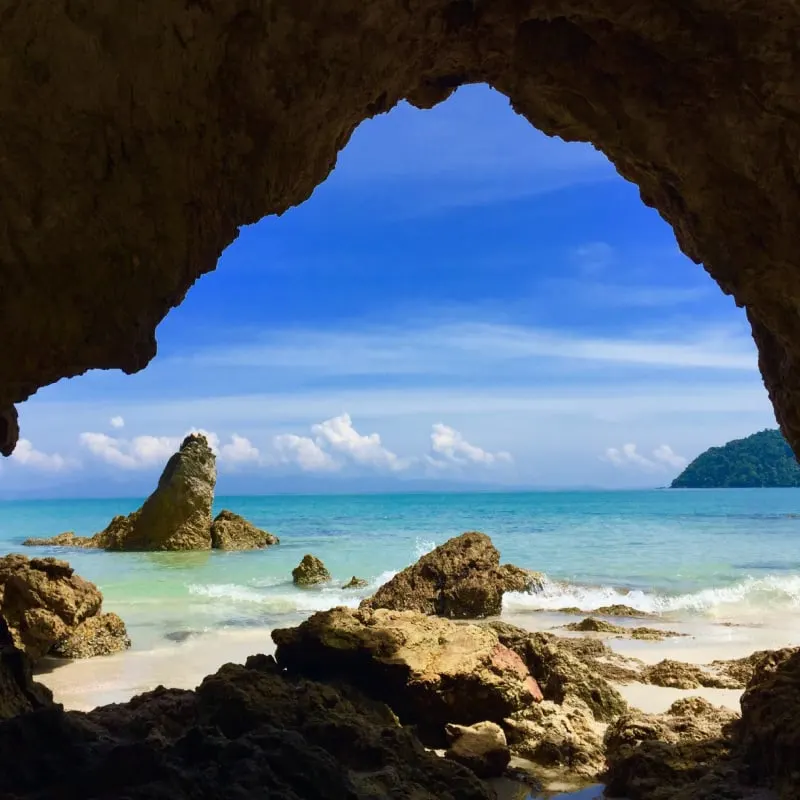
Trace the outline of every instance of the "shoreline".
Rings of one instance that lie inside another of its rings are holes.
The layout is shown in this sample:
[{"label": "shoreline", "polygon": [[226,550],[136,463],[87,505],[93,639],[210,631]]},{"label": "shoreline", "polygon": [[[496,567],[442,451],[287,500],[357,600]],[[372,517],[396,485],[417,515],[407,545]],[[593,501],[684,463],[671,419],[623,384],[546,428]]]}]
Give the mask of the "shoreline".
[{"label": "shoreline", "polygon": [[[241,663],[253,653],[273,654],[275,649],[271,636],[271,627],[260,626],[243,629],[221,629],[195,633],[180,642],[165,640],[153,648],[130,650],[113,655],[73,661],[45,659],[37,666],[34,677],[53,691],[55,699],[69,710],[87,711],[99,705],[126,701],[134,696],[163,685],[169,688],[194,689],[204,678],[226,663]],[[559,627],[579,617],[551,612],[503,613],[499,619],[533,632],[548,632],[561,637],[600,639],[618,655],[651,664],[668,659],[699,665],[747,656],[758,650],[770,650],[800,644],[800,634],[782,625],[763,625],[759,627],[731,627],[711,621],[648,619],[614,619],[615,623],[624,627],[634,627],[642,624],[686,634],[657,641],[643,641],[620,637],[614,634],[570,632]],[[631,706],[650,713],[660,713],[681,697],[700,696],[712,703],[738,711],[742,691],[737,689],[673,689],[641,683],[615,684]]]}]

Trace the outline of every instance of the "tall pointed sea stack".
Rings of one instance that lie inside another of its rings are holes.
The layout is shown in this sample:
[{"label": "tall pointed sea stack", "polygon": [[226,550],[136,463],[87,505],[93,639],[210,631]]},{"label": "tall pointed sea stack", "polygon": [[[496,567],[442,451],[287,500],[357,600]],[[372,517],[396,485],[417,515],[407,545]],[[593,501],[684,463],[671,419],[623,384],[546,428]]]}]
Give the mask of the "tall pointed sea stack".
[{"label": "tall pointed sea stack", "polygon": [[126,516],[115,516],[105,529],[91,537],[78,536],[73,533],[63,533],[49,539],[29,539],[23,543],[28,546],[61,546],[84,547],[120,551],[171,551],[211,549],[212,506],[216,479],[216,458],[203,434],[190,434],[167,462],[155,490],[139,509]]},{"label": "tall pointed sea stack", "polygon": [[138,510],[127,516],[115,518],[106,529],[97,535],[99,546],[111,550],[152,551],[201,550],[211,548],[212,505],[216,480],[216,460],[205,437],[200,434],[191,434],[184,439],[179,450],[168,461],[155,490]]}]

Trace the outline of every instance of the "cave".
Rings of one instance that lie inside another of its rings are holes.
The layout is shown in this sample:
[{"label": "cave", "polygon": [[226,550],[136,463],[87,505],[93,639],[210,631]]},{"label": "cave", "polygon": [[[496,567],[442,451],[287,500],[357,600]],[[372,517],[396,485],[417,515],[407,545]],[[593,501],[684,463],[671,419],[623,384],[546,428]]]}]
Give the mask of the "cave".
[{"label": "cave", "polygon": [[59,5],[11,3],[2,13],[3,64],[0,85],[4,118],[0,165],[4,185],[0,259],[0,336],[5,345],[0,371],[0,450],[10,455],[19,434],[16,407],[42,386],[98,368],[137,372],[156,355],[155,327],[236,236],[239,227],[303,202],[334,167],[338,153],[361,121],[390,109],[403,99],[420,108],[431,108],[466,83],[486,83],[509,98],[514,110],[546,134],[596,145],[672,227],[683,253],[702,266],[747,313],[760,354],[759,365],[781,427],[796,451],[800,445],[800,326],[794,221],[800,207],[796,151],[800,140],[798,71],[795,67],[797,8],[786,1],[731,6],[715,0],[638,5],[590,0],[388,0],[364,4],[185,0],[112,9],[83,0]]}]

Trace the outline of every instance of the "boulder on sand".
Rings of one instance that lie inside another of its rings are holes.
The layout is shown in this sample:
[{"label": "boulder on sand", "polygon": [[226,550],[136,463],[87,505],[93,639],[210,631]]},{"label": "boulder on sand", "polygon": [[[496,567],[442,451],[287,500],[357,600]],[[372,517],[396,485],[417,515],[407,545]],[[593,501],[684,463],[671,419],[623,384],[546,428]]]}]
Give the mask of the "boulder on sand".
[{"label": "boulder on sand", "polygon": [[445,730],[450,744],[445,753],[445,757],[464,765],[482,779],[501,777],[510,761],[511,756],[503,729],[495,723],[484,721],[471,726],[448,724]]},{"label": "boulder on sand", "polygon": [[85,657],[119,651],[131,645],[123,624],[115,614],[100,614],[102,596],[96,585],[76,575],[68,563],[53,558],[31,559],[23,555],[11,554],[0,559],[0,611],[8,624],[16,645],[25,652],[32,661],[56,650],[62,643],[75,654],[69,657]]},{"label": "boulder on sand", "polygon": [[310,554],[306,554],[303,558],[298,566],[292,570],[293,583],[298,586],[310,586],[331,581],[331,575],[321,560]]},{"label": "boulder on sand", "polygon": [[290,673],[323,680],[343,680],[390,706],[403,723],[414,724],[434,741],[443,742],[445,724],[469,725],[487,721],[499,723],[513,713],[541,700],[541,692],[522,660],[499,642],[496,633],[487,627],[456,623],[410,611],[354,609],[340,607],[313,615],[297,628],[273,630],[277,662]]},{"label": "boulder on sand", "polygon": [[57,642],[50,651],[50,655],[70,659],[80,659],[103,655],[108,655],[120,652],[130,647],[131,643],[123,620],[116,613],[104,613],[89,618],[80,623],[67,637]]},{"label": "boulder on sand", "polygon": [[254,656],[243,665],[228,664],[204,680],[196,691],[157,689],[123,703],[100,707],[84,714],[53,708],[40,713],[20,715],[0,722],[0,797],[18,800],[41,800],[45,798],[167,798],[171,800],[265,798],[285,800],[374,800],[378,798],[425,800],[490,800],[495,794],[465,767],[427,751],[411,732],[400,727],[392,712],[355,691],[282,676],[268,656]]},{"label": "boulder on sand", "polygon": [[541,575],[510,565],[500,565],[499,553],[487,535],[479,532],[467,532],[446,542],[421,558],[413,565],[403,570],[361,603],[361,607],[367,609],[411,610],[425,614],[457,619],[474,619],[499,615],[502,609],[503,593],[510,591],[528,591],[541,586]]},{"label": "boulder on sand", "polygon": [[178,452],[172,455],[164,469],[155,490],[139,509],[126,516],[116,516],[105,529],[91,537],[83,537],[72,534],[61,534],[50,539],[29,539],[25,545],[73,546],[126,551],[156,551],[207,550],[211,548],[211,511],[216,480],[216,460],[205,436],[201,434],[191,434],[184,439]]},{"label": "boulder on sand", "polygon": [[243,517],[228,510],[222,510],[214,519],[210,527],[211,544],[212,548],[224,550],[245,550],[265,548],[279,543],[279,539],[272,534],[255,526]]}]

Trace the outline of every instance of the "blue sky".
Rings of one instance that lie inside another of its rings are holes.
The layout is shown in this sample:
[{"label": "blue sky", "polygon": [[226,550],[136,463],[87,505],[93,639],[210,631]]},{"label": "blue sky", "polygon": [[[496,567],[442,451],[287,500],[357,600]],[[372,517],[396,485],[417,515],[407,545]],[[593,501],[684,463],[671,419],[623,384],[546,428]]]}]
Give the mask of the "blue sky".
[{"label": "blue sky", "polygon": [[201,279],[158,329],[159,356],[138,376],[99,371],[46,388],[20,408],[24,439],[15,456],[0,465],[0,496],[146,493],[176,442],[191,428],[209,431],[218,451],[221,492],[415,485],[436,482],[550,487],[591,486],[615,488],[663,485],[704,448],[776,424],[757,369],[755,350],[744,315],[699,267],[680,254],[670,228],[594,148],[547,138],[514,114],[504,97],[484,87],[467,87],[431,112],[404,105],[359,127],[330,177],[303,206],[244,229],[220,259],[217,271]]}]

